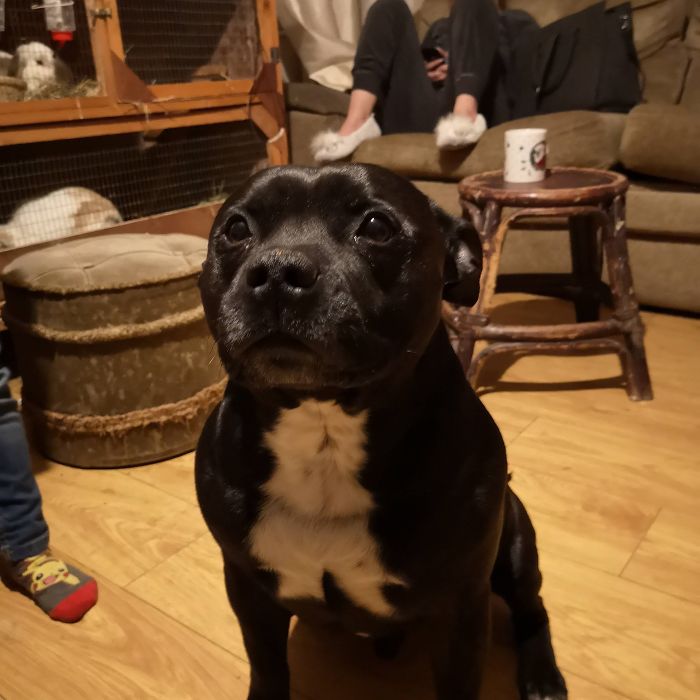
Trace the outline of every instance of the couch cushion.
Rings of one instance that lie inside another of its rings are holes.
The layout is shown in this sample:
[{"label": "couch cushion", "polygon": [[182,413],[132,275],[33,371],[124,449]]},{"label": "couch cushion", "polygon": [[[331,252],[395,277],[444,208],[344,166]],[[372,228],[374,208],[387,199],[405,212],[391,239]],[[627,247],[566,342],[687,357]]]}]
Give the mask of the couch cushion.
[{"label": "couch cushion", "polygon": [[346,115],[350,99],[348,94],[311,82],[302,83],[287,83],[286,88],[286,102],[288,110],[295,110],[326,115]]},{"label": "couch cushion", "polygon": [[441,152],[436,148],[434,134],[398,134],[385,136],[363,143],[354,154],[353,161],[381,165],[408,177],[457,181],[468,175],[503,168],[504,137],[506,129],[536,127],[548,129],[551,165],[608,168],[618,162],[619,146],[626,115],[578,111],[539,116],[511,121],[488,130],[475,147],[453,152]]},{"label": "couch cushion", "polygon": [[700,121],[697,114],[681,106],[645,104],[635,108],[628,116],[621,147],[621,160],[627,169],[655,177],[700,184]]},{"label": "couch cushion", "polygon": [[695,50],[690,52],[690,66],[687,73],[685,81],[684,88],[680,103],[686,108],[692,111],[700,112],[700,50]]},{"label": "couch cushion", "polygon": [[692,239],[700,243],[700,188],[653,182],[645,183],[633,182],[627,196],[627,225],[631,232],[663,237]]},{"label": "couch cushion", "polygon": [[690,49],[700,50],[700,0],[689,0],[691,6],[690,19],[686,34],[686,44]]},{"label": "couch cushion", "polygon": [[673,39],[682,38],[686,23],[688,11],[688,5],[687,0],[632,0],[633,10],[633,18],[634,40],[640,59],[648,57],[663,47]]},{"label": "couch cushion", "polygon": [[644,80],[643,100],[647,102],[670,104],[677,104],[682,94],[690,59],[689,52],[679,40],[675,40],[652,55],[641,61],[641,69]]},{"label": "couch cushion", "polygon": [[25,254],[8,264],[2,272],[2,280],[5,285],[38,291],[63,294],[111,289],[123,289],[191,276],[199,273],[206,254],[207,241],[201,237],[175,233],[164,235],[132,234],[119,234],[79,239]]}]

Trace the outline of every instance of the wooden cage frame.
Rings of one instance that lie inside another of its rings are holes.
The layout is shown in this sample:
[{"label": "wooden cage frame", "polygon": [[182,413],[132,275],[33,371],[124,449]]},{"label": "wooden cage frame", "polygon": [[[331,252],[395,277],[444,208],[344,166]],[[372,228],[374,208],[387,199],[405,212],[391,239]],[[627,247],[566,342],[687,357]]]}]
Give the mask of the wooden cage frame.
[{"label": "wooden cage frame", "polygon": [[9,102],[0,102],[0,146],[99,136],[246,120],[252,121],[267,138],[267,154],[270,165],[280,165],[288,162],[288,141],[285,126],[285,115],[275,0],[256,0],[257,18],[262,64],[257,76],[245,79],[154,85],[146,85],[126,64],[119,15],[119,0],[75,0],[85,2],[97,79],[104,93],[100,96]]}]

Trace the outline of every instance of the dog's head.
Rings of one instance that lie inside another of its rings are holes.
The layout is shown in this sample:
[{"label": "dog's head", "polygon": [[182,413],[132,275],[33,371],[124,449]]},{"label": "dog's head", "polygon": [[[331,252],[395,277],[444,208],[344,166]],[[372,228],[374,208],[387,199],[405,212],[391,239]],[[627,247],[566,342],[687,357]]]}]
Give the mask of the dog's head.
[{"label": "dog's head", "polygon": [[223,205],[213,226],[200,285],[206,315],[224,364],[231,375],[251,388],[324,392],[364,386],[418,360],[439,324],[442,298],[468,306],[477,300],[482,251],[475,232],[434,205],[407,180],[379,167],[347,164],[320,168],[282,167],[260,172]]}]

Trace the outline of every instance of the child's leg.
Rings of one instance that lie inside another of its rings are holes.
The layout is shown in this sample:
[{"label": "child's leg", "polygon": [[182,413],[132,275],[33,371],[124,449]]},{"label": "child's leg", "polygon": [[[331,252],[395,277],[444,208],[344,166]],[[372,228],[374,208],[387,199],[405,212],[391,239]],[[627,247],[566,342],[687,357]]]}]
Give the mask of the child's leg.
[{"label": "child's leg", "polygon": [[0,556],[7,566],[12,577],[32,598],[36,603],[54,619],[67,622],[78,621],[97,601],[97,586],[94,580],[76,568],[51,556],[48,549],[49,541],[48,528],[43,516],[39,490],[32,472],[28,447],[21,418],[7,385],[9,371],[0,365]]},{"label": "child's leg", "polygon": [[0,367],[0,552],[6,560],[15,561],[40,554],[47,549],[49,541],[49,532],[42,513],[41,497],[31,469],[29,453],[21,417],[17,409],[16,403],[11,397],[8,385],[9,372],[5,367]]}]

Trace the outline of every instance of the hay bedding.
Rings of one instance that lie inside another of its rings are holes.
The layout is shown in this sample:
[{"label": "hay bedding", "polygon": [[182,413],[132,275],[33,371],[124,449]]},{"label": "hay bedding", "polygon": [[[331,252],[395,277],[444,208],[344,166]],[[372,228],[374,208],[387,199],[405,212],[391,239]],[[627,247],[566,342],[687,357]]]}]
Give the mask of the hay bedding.
[{"label": "hay bedding", "polygon": [[93,97],[99,95],[101,92],[99,83],[93,79],[86,79],[74,84],[56,83],[49,83],[30,93],[25,93],[24,100],[73,98],[86,97]]}]

